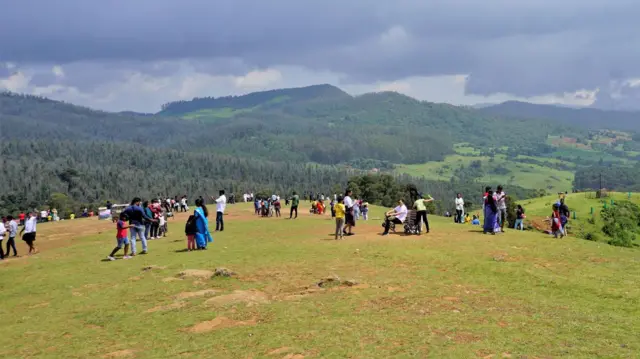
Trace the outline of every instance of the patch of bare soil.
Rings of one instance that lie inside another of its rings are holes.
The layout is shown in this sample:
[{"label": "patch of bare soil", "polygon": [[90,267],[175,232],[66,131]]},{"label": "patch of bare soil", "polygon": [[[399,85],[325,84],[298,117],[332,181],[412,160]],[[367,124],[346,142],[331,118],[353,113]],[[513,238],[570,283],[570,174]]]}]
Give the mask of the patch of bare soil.
[{"label": "patch of bare soil", "polygon": [[300,354],[289,354],[282,358],[283,359],[304,359],[305,357],[304,355]]},{"label": "patch of bare soil", "polygon": [[103,355],[103,358],[124,358],[131,357],[135,356],[135,352],[133,350],[129,349],[124,349],[126,350],[122,350],[116,351]]},{"label": "patch of bare soil", "polygon": [[168,278],[164,278],[163,277],[162,282],[168,282],[177,281],[181,280],[179,278],[171,277],[166,277]]},{"label": "patch of bare soil", "polygon": [[211,298],[206,301],[204,305],[215,306],[222,306],[235,304],[244,303],[248,306],[252,306],[262,304],[266,304],[270,303],[269,297],[264,293],[259,291],[251,290],[246,291],[242,290],[237,290],[232,293]]},{"label": "patch of bare soil", "polygon": [[211,296],[215,295],[216,291],[212,289],[204,289],[206,290],[202,290],[193,292],[182,292],[175,296],[176,299],[180,300],[193,298],[198,297],[204,297]]},{"label": "patch of bare soil", "polygon": [[289,352],[293,350],[293,348],[289,347],[282,347],[270,351],[266,354],[269,355],[275,355],[284,354]]},{"label": "patch of bare soil", "polygon": [[207,279],[211,278],[214,274],[215,273],[209,270],[192,269],[188,269],[183,271],[178,274],[178,277],[183,279],[188,278],[203,279]]},{"label": "patch of bare soil", "polygon": [[253,319],[246,321],[237,321],[230,319],[226,317],[218,317],[212,320],[199,323],[185,330],[192,333],[204,333],[216,330],[233,327],[241,326],[256,325],[257,321]]},{"label": "patch of bare soil", "polygon": [[31,309],[39,308],[48,307],[50,303],[48,302],[41,302],[43,303],[36,304],[29,307]]},{"label": "patch of bare soil", "polygon": [[152,313],[162,311],[167,311],[181,308],[187,305],[186,304],[186,303],[178,301],[167,305],[158,306],[151,308],[146,311],[146,313]]},{"label": "patch of bare soil", "polygon": [[166,267],[154,265],[150,265],[142,268],[142,272],[143,271],[161,270],[166,269]]}]

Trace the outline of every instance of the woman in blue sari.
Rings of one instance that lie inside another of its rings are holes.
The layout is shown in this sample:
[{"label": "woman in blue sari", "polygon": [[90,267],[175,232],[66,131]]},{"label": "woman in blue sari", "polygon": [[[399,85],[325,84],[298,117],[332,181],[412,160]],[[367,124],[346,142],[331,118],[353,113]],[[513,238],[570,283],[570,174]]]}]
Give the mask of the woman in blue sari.
[{"label": "woman in blue sari", "polygon": [[500,231],[500,227],[498,223],[498,210],[496,202],[492,191],[488,191],[484,207],[484,221],[483,232],[484,234],[489,233],[494,234]]},{"label": "woman in blue sari", "polygon": [[196,207],[194,214],[196,221],[197,233],[195,234],[195,238],[197,249],[203,250],[207,250],[207,244],[213,241],[213,239],[209,232],[208,223],[208,212],[207,208],[203,202],[200,198],[195,201]]}]

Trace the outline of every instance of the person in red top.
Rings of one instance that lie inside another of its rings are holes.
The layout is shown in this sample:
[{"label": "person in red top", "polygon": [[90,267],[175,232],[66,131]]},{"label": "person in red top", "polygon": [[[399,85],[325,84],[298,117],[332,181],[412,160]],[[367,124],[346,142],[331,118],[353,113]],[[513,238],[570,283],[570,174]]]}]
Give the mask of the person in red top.
[{"label": "person in red top", "polygon": [[25,223],[25,213],[21,212],[19,215],[20,226],[21,225],[22,227]]},{"label": "person in red top", "polygon": [[117,241],[117,245],[108,257],[107,256],[108,260],[115,261],[115,255],[124,245],[124,254],[123,259],[127,259],[132,258],[128,255],[129,247],[128,230],[131,226],[126,225],[127,217],[125,213],[121,213],[119,219],[117,223],[117,232],[116,237]]}]

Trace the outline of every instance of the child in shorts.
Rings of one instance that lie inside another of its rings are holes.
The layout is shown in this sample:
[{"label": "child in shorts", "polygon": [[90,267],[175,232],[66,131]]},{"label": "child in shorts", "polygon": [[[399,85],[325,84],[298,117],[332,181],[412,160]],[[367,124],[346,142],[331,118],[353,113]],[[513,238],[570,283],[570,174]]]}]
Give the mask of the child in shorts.
[{"label": "child in shorts", "polygon": [[112,261],[116,260],[115,259],[115,255],[118,251],[124,247],[124,254],[123,259],[128,259],[132,258],[128,255],[129,248],[128,229],[131,227],[126,224],[127,218],[125,213],[121,213],[119,219],[117,223],[117,232],[116,237],[117,241],[117,245],[110,254],[107,258]]},{"label": "child in shorts", "polygon": [[185,225],[185,233],[187,237],[187,250],[189,251],[196,250],[195,237],[195,236],[197,232],[196,219],[194,215],[191,215],[188,219]]}]

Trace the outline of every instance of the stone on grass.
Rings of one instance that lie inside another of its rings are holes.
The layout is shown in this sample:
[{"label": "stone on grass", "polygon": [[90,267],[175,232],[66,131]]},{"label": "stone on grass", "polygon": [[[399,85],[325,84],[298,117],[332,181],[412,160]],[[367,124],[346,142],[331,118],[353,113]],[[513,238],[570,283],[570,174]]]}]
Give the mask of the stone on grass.
[{"label": "stone on grass", "polygon": [[226,268],[216,268],[214,274],[215,277],[231,277],[235,275],[236,275],[236,273]]}]

